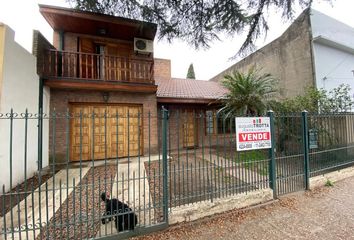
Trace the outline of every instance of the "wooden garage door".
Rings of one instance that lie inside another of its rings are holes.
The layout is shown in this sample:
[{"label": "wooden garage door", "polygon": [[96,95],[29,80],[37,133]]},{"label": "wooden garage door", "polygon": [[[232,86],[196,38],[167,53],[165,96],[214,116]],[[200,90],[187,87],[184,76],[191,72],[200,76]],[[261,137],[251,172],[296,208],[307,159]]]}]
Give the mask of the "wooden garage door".
[{"label": "wooden garage door", "polygon": [[143,140],[142,121],[142,106],[106,105],[82,105],[72,104],[71,111],[75,116],[71,121],[71,158],[73,161],[99,159],[133,156],[137,156],[142,153]]}]

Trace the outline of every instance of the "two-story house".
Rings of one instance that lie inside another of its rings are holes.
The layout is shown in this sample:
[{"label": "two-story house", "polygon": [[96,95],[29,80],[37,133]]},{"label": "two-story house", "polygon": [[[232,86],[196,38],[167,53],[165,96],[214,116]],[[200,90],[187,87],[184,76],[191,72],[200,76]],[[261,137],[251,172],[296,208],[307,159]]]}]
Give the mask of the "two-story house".
[{"label": "two-story house", "polygon": [[[206,124],[205,119],[195,120],[195,116],[215,106],[216,100],[225,94],[225,90],[216,82],[181,79],[171,79],[170,60],[154,59],[153,42],[157,29],[157,24],[101,14],[51,6],[40,5],[40,12],[54,30],[53,45],[49,44],[38,32],[33,45],[38,58],[37,68],[44,87],[50,89],[50,106],[52,119],[51,124],[50,139],[55,139],[50,143],[51,155],[56,157],[56,162],[98,159],[143,155],[157,150],[159,142],[159,110],[163,106],[174,111],[171,115],[170,132],[171,142],[177,147],[194,147],[199,145],[198,140],[200,134],[217,136],[214,117]],[[177,119],[172,116],[177,112],[186,117]],[[178,134],[180,141],[174,140]],[[69,117],[62,113],[69,112]],[[207,124],[209,130],[205,130]]]},{"label": "two-story house", "polygon": [[[153,73],[153,53],[152,45],[156,32],[157,26],[151,23],[100,14],[50,6],[40,5],[40,12],[54,30],[53,43],[52,47],[38,32],[35,42],[38,61],[37,67],[44,86],[50,88],[50,101],[51,115],[59,113],[51,123],[50,139],[54,139],[51,144],[51,149],[55,148],[56,161],[65,160],[69,148],[70,160],[79,160],[98,159],[129,156],[135,156],[144,152],[144,143],[149,141],[152,149],[156,148],[157,143],[157,125],[156,121],[157,109],[156,93],[157,89]],[[68,111],[70,115],[70,125],[68,125],[63,114]],[[148,114],[152,116],[149,128],[148,122],[143,120]],[[152,138],[148,131],[156,135]],[[140,52],[139,47],[146,50]],[[124,136],[130,134],[130,139]]]},{"label": "two-story house", "polygon": [[50,89],[51,124],[50,129],[50,149],[52,158],[55,157],[55,162],[104,159],[120,157],[144,155],[158,150],[160,130],[159,116],[162,106],[170,110],[169,138],[170,149],[196,147],[201,144],[199,139],[212,135],[213,140],[218,134],[216,117],[196,117],[215,113],[214,109],[218,99],[227,92],[217,82],[171,78],[170,60],[154,59],[153,42],[158,26],[152,23],[90,12],[44,5],[40,5],[40,12],[54,30],[53,44],[48,43],[40,33],[36,33],[34,39],[34,48],[38,59],[37,68],[44,89]]}]

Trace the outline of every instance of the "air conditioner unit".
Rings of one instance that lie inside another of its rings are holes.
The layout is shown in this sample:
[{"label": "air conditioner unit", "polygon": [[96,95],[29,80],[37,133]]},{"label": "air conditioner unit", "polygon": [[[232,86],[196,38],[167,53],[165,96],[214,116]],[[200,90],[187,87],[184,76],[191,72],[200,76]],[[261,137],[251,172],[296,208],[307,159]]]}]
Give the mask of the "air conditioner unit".
[{"label": "air conditioner unit", "polygon": [[137,53],[149,54],[153,52],[153,41],[145,39],[138,38],[134,38],[134,51],[139,52]]}]

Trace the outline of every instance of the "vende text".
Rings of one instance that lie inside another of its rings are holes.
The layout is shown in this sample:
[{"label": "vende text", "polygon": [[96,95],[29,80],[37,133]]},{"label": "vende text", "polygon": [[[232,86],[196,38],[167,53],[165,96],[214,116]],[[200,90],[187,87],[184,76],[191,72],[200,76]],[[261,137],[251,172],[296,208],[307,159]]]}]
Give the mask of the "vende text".
[{"label": "vende text", "polygon": [[239,140],[240,142],[257,141],[270,140],[270,133],[268,132],[259,132],[255,133],[239,133]]}]

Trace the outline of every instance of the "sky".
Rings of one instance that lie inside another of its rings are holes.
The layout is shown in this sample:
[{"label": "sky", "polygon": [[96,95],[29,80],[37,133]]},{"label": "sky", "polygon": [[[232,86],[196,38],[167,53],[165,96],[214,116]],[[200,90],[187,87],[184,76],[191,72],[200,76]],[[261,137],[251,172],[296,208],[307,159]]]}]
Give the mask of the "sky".
[{"label": "sky", "polygon": [[[196,50],[180,40],[174,40],[171,44],[163,40],[154,42],[154,57],[161,58],[171,59],[172,69],[172,77],[181,78],[185,78],[188,70],[188,66],[193,63],[196,76],[197,79],[204,80],[208,80],[230,66],[240,60],[240,58],[231,60],[229,59],[234,56],[244,40],[243,36],[236,36],[230,37],[222,37],[221,41],[212,42],[210,49],[202,49]],[[45,4],[66,7],[71,7],[65,0],[0,0],[0,21],[11,27],[15,32],[15,40],[31,53],[32,43],[32,33],[33,29],[38,30],[52,43],[52,29],[39,12],[38,8],[38,4]],[[313,8],[349,25],[354,27],[353,13],[354,5],[354,0],[333,0],[331,4],[324,0],[314,0]],[[266,36],[261,37],[256,43],[258,48],[263,46],[280,36],[292,22],[290,21],[284,22],[281,18],[279,13],[271,11],[268,18],[270,29]],[[300,14],[302,10],[298,9],[296,12],[296,16]]]}]

